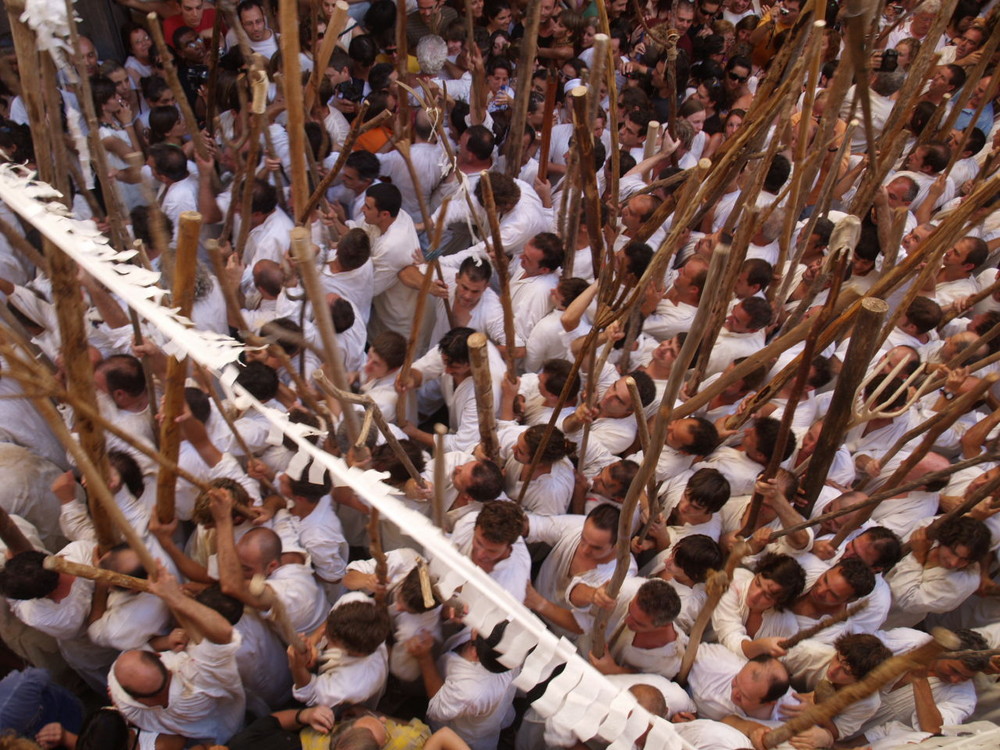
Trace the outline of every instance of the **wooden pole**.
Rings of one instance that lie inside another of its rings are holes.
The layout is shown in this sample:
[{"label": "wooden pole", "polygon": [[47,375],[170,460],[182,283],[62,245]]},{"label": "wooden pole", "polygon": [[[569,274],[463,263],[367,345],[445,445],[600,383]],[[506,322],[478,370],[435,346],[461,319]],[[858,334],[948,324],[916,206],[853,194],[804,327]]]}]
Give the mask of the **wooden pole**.
[{"label": "wooden pole", "polygon": [[15,556],[21,552],[33,550],[34,546],[27,539],[24,534],[4,508],[0,505],[0,538],[3,542],[11,556]]},{"label": "wooden pole", "polygon": [[877,334],[888,311],[888,306],[884,301],[870,297],[862,300],[842,370],[839,375],[829,408],[824,417],[822,430],[816,444],[802,488],[806,504],[802,511],[804,515],[809,515],[825,482],[827,474],[846,432],[853,411],[856,392],[867,372],[870,361],[877,348]]},{"label": "wooden pole", "polygon": [[333,13],[328,22],[326,31],[318,52],[315,57],[314,66],[305,93],[305,112],[311,112],[318,94],[320,79],[324,74],[337,43],[340,35],[347,24],[349,5],[343,0],[338,0],[335,5]]},{"label": "wooden pole", "polygon": [[445,529],[445,510],[444,487],[446,480],[444,437],[447,433],[447,428],[440,423],[435,425],[434,482],[434,489],[432,511],[432,517],[436,526],[441,529]]},{"label": "wooden pole", "polygon": [[[280,0],[279,9],[281,28],[280,41],[284,78],[287,124],[291,161],[291,181],[292,203],[296,211],[307,203],[309,196],[309,188],[305,153],[308,146],[305,134],[305,118],[301,71],[299,56],[301,47],[300,42],[298,16],[298,4],[296,0]],[[298,217],[299,225],[304,223],[301,215],[292,213]]]},{"label": "wooden pole", "polygon": [[904,654],[891,657],[876,667],[864,679],[840,689],[830,699],[809,707],[801,713],[778,728],[768,732],[763,739],[764,748],[774,748],[810,727],[825,723],[855,702],[867,697],[911,670],[925,667],[941,656],[945,651],[957,649],[959,639],[951,632],[938,628],[933,631],[933,640]]},{"label": "wooden pole", "polygon": [[735,569],[746,555],[750,554],[749,543],[739,540],[732,548],[723,570],[719,571],[710,571],[705,586],[708,595],[691,629],[688,643],[683,655],[680,669],[674,681],[682,685],[686,685],[688,676],[693,665],[702,638],[714,611],[723,596],[728,589]]},{"label": "wooden pole", "polygon": [[367,528],[369,539],[369,550],[376,563],[376,579],[379,584],[375,593],[376,603],[380,606],[386,606],[385,593],[385,588],[387,584],[387,560],[382,545],[381,532],[379,524],[380,515],[377,508],[371,506]]},{"label": "wooden pole", "polygon": [[477,332],[469,336],[467,344],[474,383],[480,436],[486,455],[498,465],[500,465],[499,448],[497,437],[496,414],[492,378],[490,371],[488,352],[488,340],[484,333]]},{"label": "wooden pole", "polygon": [[515,177],[520,172],[523,148],[523,135],[525,128],[530,92],[530,73],[533,69],[538,43],[538,30],[540,25],[541,3],[533,3],[528,6],[527,15],[522,20],[524,24],[524,34],[521,40],[519,60],[516,69],[519,77],[525,80],[518,80],[515,99],[508,132],[512,135],[507,139],[504,150],[506,158],[506,171],[508,176]]},{"label": "wooden pole", "polygon": [[[548,179],[548,167],[550,159],[551,134],[555,119],[554,112],[558,82],[556,73],[550,69],[546,80],[547,85],[544,106],[544,118],[540,142],[538,162],[539,164],[537,176],[542,183]],[[595,35],[595,48],[597,38]],[[597,54],[595,51],[595,59]]]},{"label": "wooden pole", "polygon": [[490,226],[492,242],[491,253],[499,283],[500,298],[503,311],[505,340],[504,356],[507,368],[507,379],[512,382],[516,381],[516,370],[514,354],[515,342],[515,329],[510,287],[510,277],[507,258],[503,246],[498,214],[493,192],[491,179],[488,171],[482,171],[481,176],[482,192],[484,205]]},{"label": "wooden pole", "polygon": [[44,559],[43,564],[44,569],[98,582],[102,582],[116,587],[139,592],[150,592],[149,580],[135,577],[128,575],[85,564],[74,562],[64,557],[50,555]]},{"label": "wooden pole", "polygon": [[[594,154],[593,124],[587,119],[587,104],[588,87],[577,86],[570,93],[574,116],[574,130],[580,178],[585,204],[584,216],[593,257],[599,259],[604,257],[604,239],[602,231],[600,196],[598,192]],[[576,232],[566,235],[565,242],[576,243]],[[597,89],[590,89],[591,96],[597,96]],[[598,268],[595,262],[594,273],[598,275]]]},{"label": "wooden pole", "polygon": [[845,621],[856,615],[868,606],[868,599],[863,599],[848,607],[838,614],[823,618],[820,622],[800,630],[791,636],[779,642],[780,647],[788,651],[803,641],[809,639],[832,626]]},{"label": "wooden pole", "polygon": [[[291,250],[301,276],[306,293],[313,310],[314,319],[322,341],[325,364],[334,385],[342,391],[349,391],[344,364],[330,312],[317,270],[311,247],[309,230],[300,226],[292,230]],[[349,404],[342,401],[342,412],[349,439],[353,443],[357,437],[359,427],[356,414]]]},{"label": "wooden pole", "polygon": [[401,463],[411,478],[421,487],[425,487],[426,483],[422,476],[403,449],[380,409],[373,399],[369,396],[360,395],[338,389],[321,371],[316,371],[313,376],[320,388],[332,398],[337,399],[344,403],[360,404],[369,410],[375,423],[396,457]]},{"label": "wooden pole", "polygon": [[[199,238],[202,216],[196,212],[183,212],[180,217],[180,221],[173,279],[172,302],[184,316],[190,317],[194,299],[194,282]],[[163,413],[160,435],[160,446],[163,453],[171,462],[177,462],[181,440],[180,428],[175,419],[183,412],[185,382],[187,374],[187,361],[172,357],[168,359],[166,380],[164,384]],[[161,469],[157,477],[156,512],[160,522],[166,524],[173,520],[176,483],[176,474],[168,469]]]},{"label": "wooden pole", "polygon": [[306,653],[308,647],[304,640],[295,630],[289,618],[282,601],[268,584],[262,575],[255,575],[248,586],[249,593],[259,599],[262,605],[262,611],[266,611],[270,614],[265,618],[274,628],[283,641],[300,653]]}]

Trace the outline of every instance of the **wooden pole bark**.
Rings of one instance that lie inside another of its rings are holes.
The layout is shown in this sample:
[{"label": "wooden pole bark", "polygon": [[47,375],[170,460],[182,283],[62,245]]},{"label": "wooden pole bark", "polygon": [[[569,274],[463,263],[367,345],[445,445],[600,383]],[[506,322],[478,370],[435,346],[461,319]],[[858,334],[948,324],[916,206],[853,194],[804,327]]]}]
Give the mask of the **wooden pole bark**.
[{"label": "wooden pole bark", "polygon": [[139,592],[149,592],[149,580],[143,579],[93,566],[74,562],[64,557],[52,555],[44,559],[43,566],[46,570],[50,570],[69,575],[94,581],[106,583],[113,586]]},{"label": "wooden pole bark", "polygon": [[[180,217],[177,247],[174,265],[172,304],[179,308],[180,314],[189,317],[194,304],[194,284],[199,237],[202,217],[198,212],[183,212]],[[164,456],[172,462],[177,462],[181,440],[180,427],[175,421],[182,412],[185,401],[184,390],[188,366],[187,360],[178,360],[175,356],[168,359],[166,381],[164,385],[163,412],[160,434],[160,448]],[[173,520],[176,488],[176,473],[164,467],[157,475],[156,510],[159,521],[165,524]]]},{"label": "wooden pole bark", "polygon": [[468,349],[474,382],[480,435],[486,455],[498,465],[500,464],[493,385],[488,356],[488,340],[485,334],[477,332],[468,337]]},{"label": "wooden pole bark", "polygon": [[870,361],[876,350],[878,332],[888,311],[888,305],[883,301],[873,297],[862,300],[843,367],[839,375],[831,402],[823,421],[823,426],[812,455],[802,489],[806,504],[802,511],[805,516],[810,513],[825,482],[826,477],[845,434],[853,411],[856,392],[867,372]]},{"label": "wooden pole bark", "polygon": [[[326,297],[321,284],[312,251],[309,230],[300,226],[292,230],[291,250],[313,311],[314,319],[322,341],[325,364],[329,372],[329,376],[335,386],[342,391],[349,391],[344,364]],[[350,442],[355,443],[359,429],[356,413],[349,403],[341,401],[343,417]]]},{"label": "wooden pole bark", "polygon": [[[296,212],[305,205],[309,197],[309,187],[305,154],[308,147],[305,131],[304,97],[302,87],[301,66],[299,58],[301,47],[300,43],[297,0],[280,0],[279,11],[281,26],[280,44],[281,48],[287,119],[287,129],[291,159],[291,182],[292,204]],[[304,223],[301,217],[298,224]]]},{"label": "wooden pole bark", "polygon": [[533,71],[538,42],[538,30],[540,25],[541,3],[531,3],[524,21],[524,33],[521,40],[519,60],[517,66],[518,76],[527,79],[518,82],[517,89],[508,132],[513,135],[506,140],[504,152],[506,159],[506,171],[509,177],[515,177],[520,172],[523,149],[523,139],[521,135],[524,131],[527,118],[527,111],[531,89],[529,71]]},{"label": "wooden pole bark", "polygon": [[21,552],[33,550],[34,548],[8,513],[3,507],[0,507],[0,540],[2,540],[11,556],[15,556]]},{"label": "wooden pole bark", "polygon": [[304,640],[295,630],[289,618],[282,601],[268,584],[262,575],[255,575],[249,585],[249,592],[260,600],[264,607],[263,611],[271,613],[265,618],[274,628],[283,641],[300,653],[305,653],[308,648]]},{"label": "wooden pole bark", "polygon": [[788,651],[803,641],[812,638],[819,633],[839,623],[844,622],[864,610],[868,605],[868,599],[863,599],[848,607],[838,614],[826,617],[816,624],[800,630],[793,635],[779,642],[780,647]]},{"label": "wooden pole bark", "polygon": [[438,528],[445,529],[445,511],[444,487],[446,480],[444,437],[447,433],[447,428],[441,424],[435,424],[434,479],[434,492],[432,500],[432,517],[435,524]]},{"label": "wooden pole bark", "polygon": [[335,5],[334,11],[328,22],[326,31],[315,60],[315,64],[305,91],[305,112],[311,112],[318,94],[319,84],[335,48],[340,35],[347,24],[349,5],[343,0],[338,0]]},{"label": "wooden pole bark", "polygon": [[515,342],[515,328],[510,286],[510,277],[507,258],[503,246],[498,214],[491,183],[489,172],[484,170],[481,174],[482,193],[492,238],[492,256],[499,283],[499,295],[503,311],[505,340],[504,356],[507,368],[507,379],[513,383],[516,378],[516,370],[514,354]]},{"label": "wooden pole bark", "polygon": [[[541,135],[538,160],[539,164],[537,176],[540,181],[545,182],[548,177],[548,167],[550,159],[551,134],[555,119],[554,112],[558,82],[557,77],[553,71],[549,69],[544,107],[544,115],[543,127]],[[595,35],[595,48],[598,39]],[[595,59],[598,54],[595,50]]]}]

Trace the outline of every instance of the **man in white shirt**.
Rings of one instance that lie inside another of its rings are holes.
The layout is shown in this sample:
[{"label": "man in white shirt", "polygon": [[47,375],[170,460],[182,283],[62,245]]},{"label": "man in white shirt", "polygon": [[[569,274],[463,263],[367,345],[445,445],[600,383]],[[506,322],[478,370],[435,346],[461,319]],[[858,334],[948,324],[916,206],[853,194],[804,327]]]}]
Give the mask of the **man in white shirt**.
[{"label": "man in white shirt", "polygon": [[150,590],[164,601],[177,618],[185,619],[198,632],[199,642],[190,644],[184,651],[157,653],[135,650],[124,652],[115,662],[109,675],[109,691],[114,704],[128,721],[144,731],[175,735],[212,744],[225,743],[241,726],[244,718],[245,696],[235,658],[241,639],[224,617],[184,594],[178,582],[161,567],[156,581],[150,583]]},{"label": "man in white shirt", "polygon": [[241,291],[246,295],[253,287],[253,271],[256,261],[269,260],[279,264],[283,262],[290,247],[291,231],[294,227],[294,222],[278,205],[277,191],[273,184],[265,180],[256,178],[252,192],[250,217],[242,216],[241,220],[249,222],[250,229],[241,262],[245,265],[240,284]]},{"label": "man in white shirt", "polygon": [[187,157],[179,147],[165,143],[153,145],[150,149],[153,177],[162,184],[158,197],[161,210],[172,221],[173,231],[172,241],[176,242],[180,224],[180,215],[187,211],[197,211],[199,206],[198,197],[198,179],[189,172],[187,165]]},{"label": "man in white shirt", "polygon": [[[278,41],[278,35],[268,27],[262,4],[257,0],[244,0],[236,7],[240,23],[249,39],[250,46],[254,53],[259,54],[268,60],[279,50]],[[237,45],[237,34],[233,29],[227,35],[227,44],[231,47]]]},{"label": "man in white shirt", "polygon": [[989,253],[987,243],[976,237],[966,236],[955,243],[943,256],[940,269],[937,274],[934,295],[938,304],[944,307],[959,299],[973,295],[979,291],[977,282],[974,274],[986,260]]},{"label": "man in white shirt", "polygon": [[739,302],[731,311],[720,331],[706,368],[706,376],[721,372],[737,358],[751,355],[763,348],[765,343],[765,329],[772,321],[772,309],[767,300],[759,297],[747,297]]}]

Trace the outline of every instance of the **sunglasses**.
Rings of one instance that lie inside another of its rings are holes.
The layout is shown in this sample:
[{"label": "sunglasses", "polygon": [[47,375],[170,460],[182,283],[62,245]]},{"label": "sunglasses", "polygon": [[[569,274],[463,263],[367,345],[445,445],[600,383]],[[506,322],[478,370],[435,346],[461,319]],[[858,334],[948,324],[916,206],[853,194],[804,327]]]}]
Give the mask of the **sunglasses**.
[{"label": "sunglasses", "polygon": [[738,75],[733,72],[729,72],[728,76],[730,80],[738,82],[744,82],[748,80],[749,76],[742,76]]}]

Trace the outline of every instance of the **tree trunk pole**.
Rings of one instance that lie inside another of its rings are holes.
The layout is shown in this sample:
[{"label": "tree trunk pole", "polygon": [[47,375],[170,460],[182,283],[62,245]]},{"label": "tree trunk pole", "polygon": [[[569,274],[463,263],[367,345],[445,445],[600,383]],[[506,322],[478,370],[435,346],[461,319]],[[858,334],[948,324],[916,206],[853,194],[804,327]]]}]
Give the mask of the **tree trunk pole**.
[{"label": "tree trunk pole", "polygon": [[510,285],[510,276],[507,258],[503,246],[498,214],[488,170],[481,173],[482,194],[492,236],[492,256],[499,283],[499,294],[504,316],[505,349],[504,356],[507,368],[506,376],[510,382],[514,382],[517,376],[514,356],[515,340],[515,328]]},{"label": "tree trunk pole", "polygon": [[[301,49],[299,32],[298,7],[296,0],[280,0],[279,7],[281,26],[280,42],[287,117],[287,129],[291,159],[291,182],[292,204],[296,212],[305,205],[309,197],[309,187],[305,152],[309,146],[306,140],[304,102],[299,54]],[[302,224],[308,222],[308,217],[300,217],[298,223]]]},{"label": "tree trunk pole", "polygon": [[474,382],[480,435],[486,455],[498,465],[500,464],[493,386],[488,354],[488,341],[486,335],[478,332],[469,336],[468,349]]},{"label": "tree trunk pole", "polygon": [[[180,314],[189,317],[194,304],[194,284],[199,237],[202,217],[198,212],[185,212],[181,214],[174,268],[172,304],[180,309]],[[183,412],[185,400],[184,391],[188,367],[188,361],[170,357],[168,361],[163,403],[163,413],[160,435],[160,446],[162,454],[173,463],[177,462],[181,440],[180,428],[175,419]],[[156,488],[156,511],[159,521],[164,524],[173,521],[177,473],[165,467],[158,472]]]},{"label": "tree trunk pole", "polygon": [[74,562],[64,557],[52,555],[45,558],[43,565],[44,569],[94,581],[106,583],[113,586],[139,592],[149,592],[149,580],[143,579],[90,565]]},{"label": "tree trunk pole", "polygon": [[809,515],[825,482],[827,474],[846,432],[853,410],[856,392],[867,372],[869,364],[876,350],[878,333],[888,310],[888,304],[876,298],[865,298],[861,303],[860,310],[855,320],[854,329],[848,348],[843,368],[838,378],[831,402],[823,421],[823,426],[812,456],[802,488],[806,504],[802,511],[803,515]]}]

